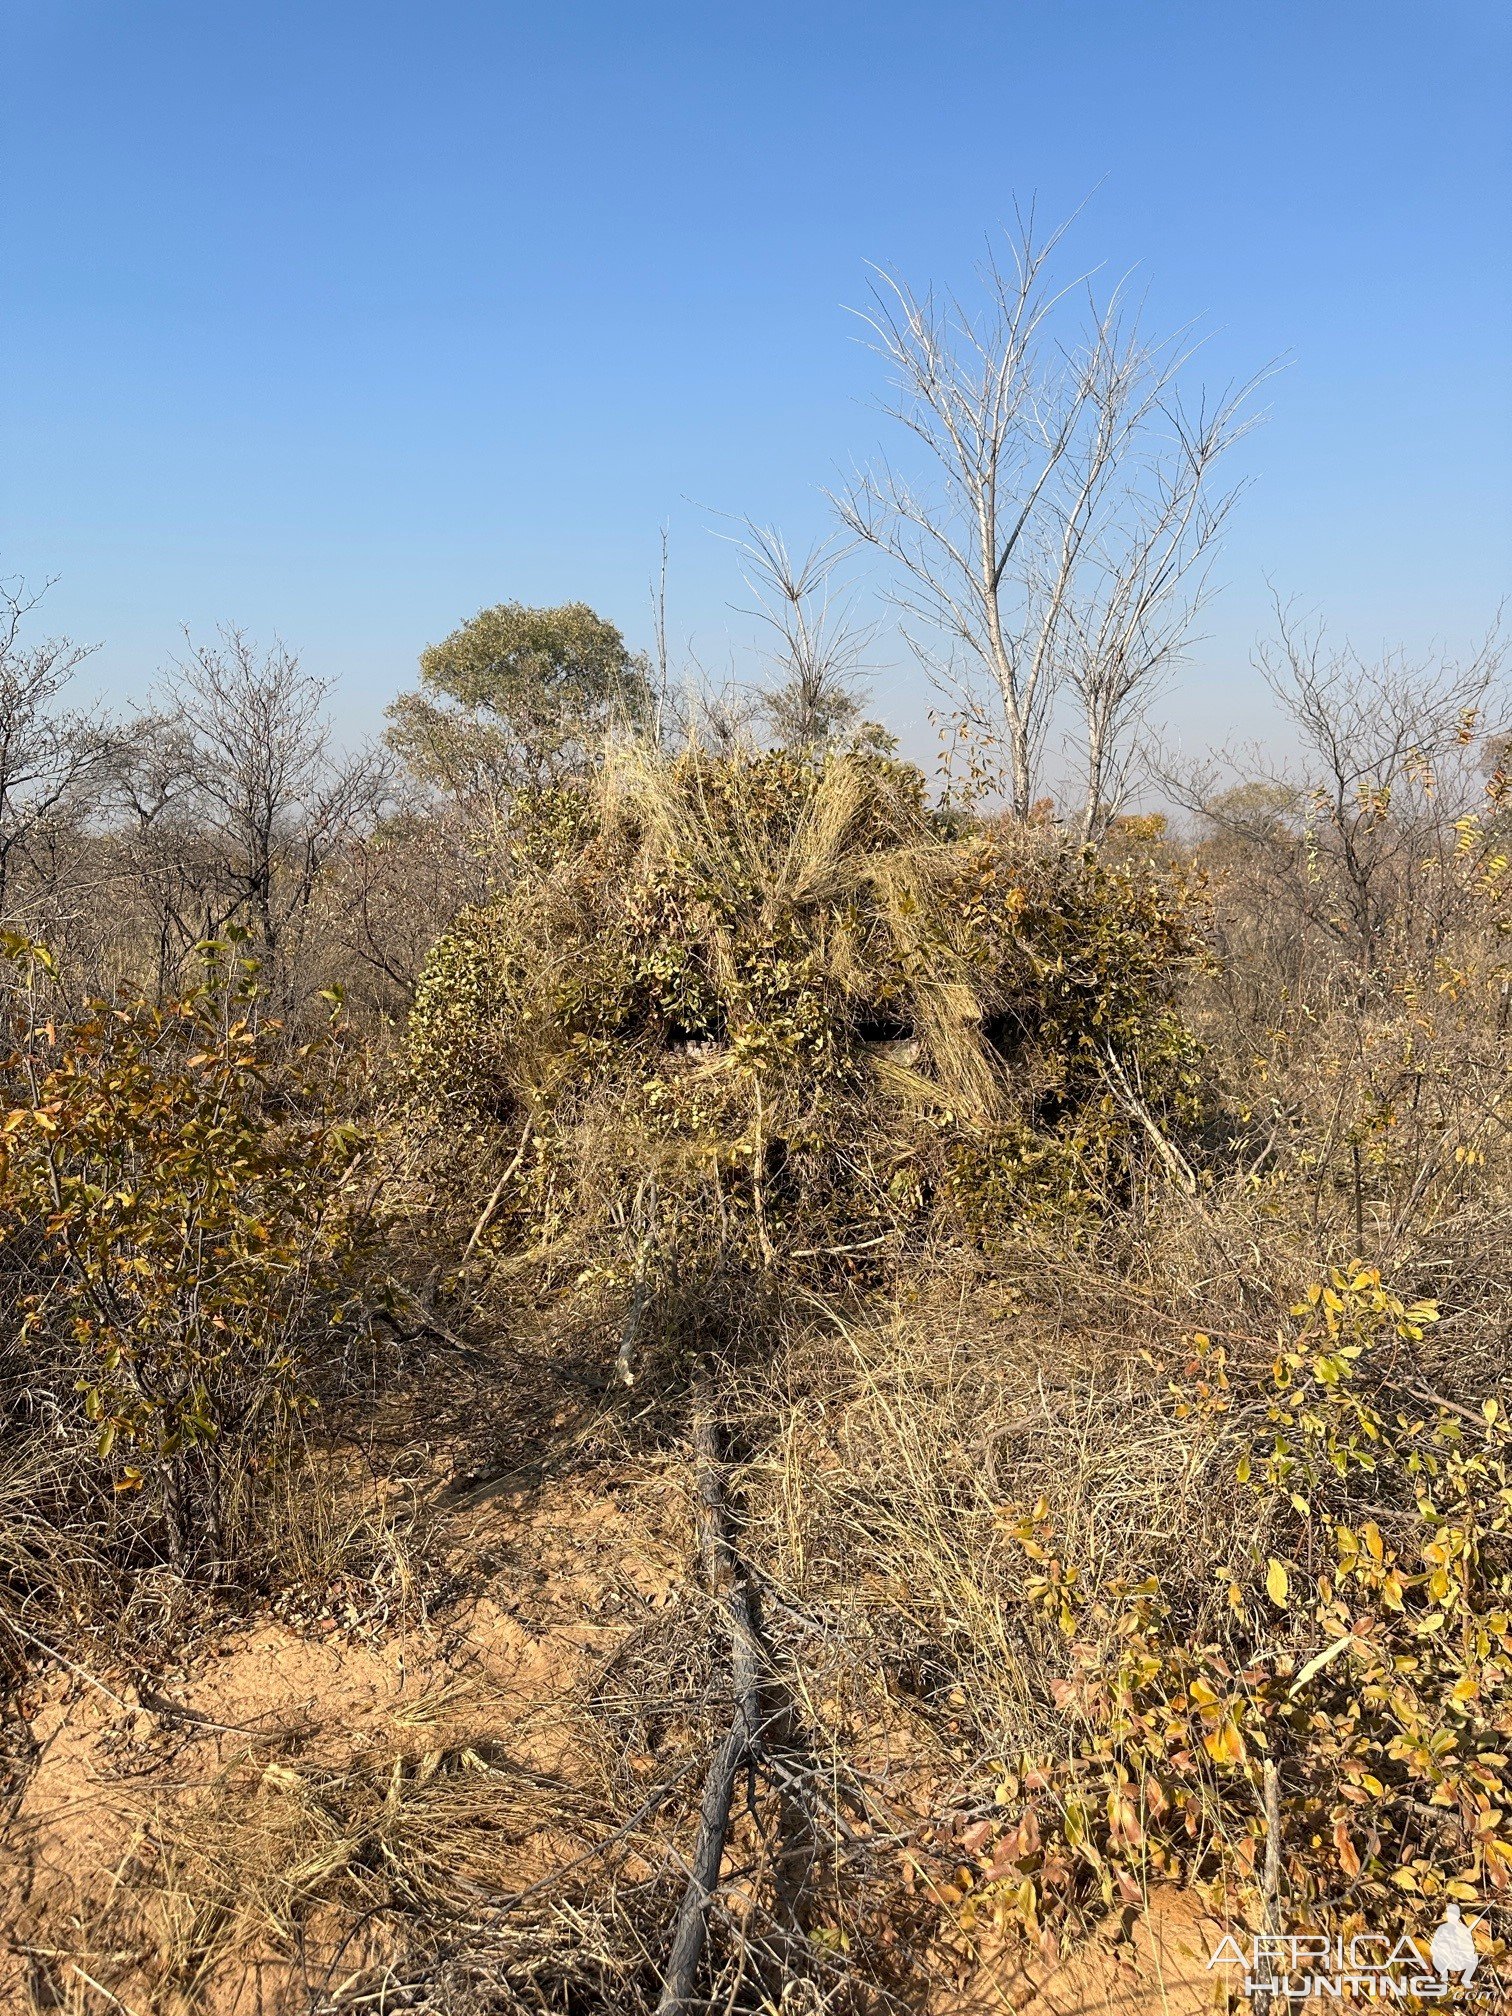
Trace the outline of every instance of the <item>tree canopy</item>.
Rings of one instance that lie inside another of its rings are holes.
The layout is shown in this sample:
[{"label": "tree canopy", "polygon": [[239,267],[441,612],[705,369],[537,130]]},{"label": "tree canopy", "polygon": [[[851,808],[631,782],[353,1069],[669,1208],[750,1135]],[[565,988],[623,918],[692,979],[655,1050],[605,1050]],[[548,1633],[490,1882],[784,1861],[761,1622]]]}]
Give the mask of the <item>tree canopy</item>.
[{"label": "tree canopy", "polygon": [[521,788],[552,783],[581,767],[588,750],[617,720],[641,721],[648,711],[651,692],[646,660],[629,650],[619,629],[582,602],[540,609],[509,602],[484,609],[420,656],[420,690],[400,696],[389,710],[391,745],[418,776],[460,798],[510,794]]}]

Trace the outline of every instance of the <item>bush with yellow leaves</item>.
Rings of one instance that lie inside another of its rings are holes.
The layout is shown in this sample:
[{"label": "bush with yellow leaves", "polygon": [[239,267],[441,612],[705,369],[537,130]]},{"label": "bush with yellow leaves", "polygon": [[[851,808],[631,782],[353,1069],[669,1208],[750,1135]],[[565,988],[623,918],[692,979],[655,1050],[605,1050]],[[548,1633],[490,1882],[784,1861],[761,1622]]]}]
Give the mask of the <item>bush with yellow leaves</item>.
[{"label": "bush with yellow leaves", "polygon": [[13,1435],[24,1436],[40,1412],[67,1439],[86,1427],[105,1478],[133,1504],[131,1531],[181,1565],[230,1559],[252,1476],[275,1459],[284,1428],[315,1400],[311,1366],[350,1327],[352,1224],[347,1183],[361,1153],[360,1131],[333,1108],[334,1085],[318,1083],[311,1048],[289,1055],[276,1026],[260,1019],[253,967],[213,947],[205,985],[161,1006],[131,997],[95,1002],[69,1020],[50,1006],[51,955],[19,940],[9,946],[15,978],[5,997],[6,1044],[0,1066],[6,1109],[0,1132],[0,1278],[18,1341],[0,1390]]},{"label": "bush with yellow leaves", "polygon": [[1172,1404],[1237,1447],[1236,1478],[1256,1493],[1253,1554],[1225,1565],[1227,1626],[1197,1637],[1151,1576],[1083,1601],[1076,1565],[1062,1558],[1047,1505],[1004,1509],[1004,1526],[1026,1565],[1026,1593],[1064,1639],[1062,1671],[1051,1687],[1062,1741],[1005,1765],[999,1792],[1004,1820],[959,1880],[967,1919],[989,1914],[1042,1937],[1091,1906],[1136,1906],[1156,1879],[1210,1885],[1230,1899],[1260,1883],[1272,1821],[1289,1926],[1343,1931],[1425,1930],[1450,1899],[1492,1904],[1490,1934],[1505,1951],[1512,1883],[1512,1429],[1495,1399],[1478,1414],[1425,1392],[1400,1370],[1402,1350],[1438,1318],[1433,1302],[1400,1300],[1371,1268],[1352,1266],[1307,1290],[1264,1377],[1234,1373],[1222,1348],[1199,1335],[1189,1378]]}]

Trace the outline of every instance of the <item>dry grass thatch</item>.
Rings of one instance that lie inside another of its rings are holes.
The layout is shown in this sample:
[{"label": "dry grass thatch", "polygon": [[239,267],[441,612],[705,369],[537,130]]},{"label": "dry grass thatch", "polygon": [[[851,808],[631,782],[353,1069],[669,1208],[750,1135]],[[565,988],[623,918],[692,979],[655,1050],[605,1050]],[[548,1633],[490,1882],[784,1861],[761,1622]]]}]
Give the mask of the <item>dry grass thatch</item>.
[{"label": "dry grass thatch", "polygon": [[419,991],[409,1039],[417,1086],[444,1115],[445,1174],[486,1204],[472,1239],[498,1268],[550,1260],[630,1289],[675,1269],[695,1277],[716,1247],[719,1268],[785,1269],[811,1281],[880,1280],[920,1241],[992,1238],[1009,1216],[1086,1209],[1150,1153],[1150,1135],[1191,1123],[1200,1109],[1199,1063],[1173,1006],[1175,978],[1192,949],[1180,891],[1148,871],[1106,869],[1052,836],[956,828],[926,805],[918,773],[868,756],[661,759],[623,750],[579,794],[551,800],[522,831],[504,893],[441,940]]}]

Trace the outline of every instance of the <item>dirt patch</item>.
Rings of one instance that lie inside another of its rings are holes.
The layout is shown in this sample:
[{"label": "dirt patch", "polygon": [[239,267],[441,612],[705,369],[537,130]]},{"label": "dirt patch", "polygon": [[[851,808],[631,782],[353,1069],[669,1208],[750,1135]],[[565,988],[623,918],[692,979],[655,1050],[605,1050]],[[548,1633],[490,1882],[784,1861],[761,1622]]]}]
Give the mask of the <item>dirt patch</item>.
[{"label": "dirt patch", "polygon": [[1058,1963],[1026,1963],[1019,1954],[984,1946],[962,1984],[940,1993],[931,2004],[931,2016],[1053,2016],[1204,2016],[1228,2006],[1225,1973],[1208,1969],[1207,1960],[1227,1929],[1190,1895],[1171,1889],[1154,1891],[1125,1938],[1121,1919],[1110,1918],[1099,1933]]},{"label": "dirt patch", "polygon": [[[2,2016],[54,2009],[90,2016],[121,2008],[149,2016],[294,2016],[403,1961],[394,1914],[364,1910],[379,1893],[422,1920],[432,1897],[441,1915],[462,1895],[490,1905],[592,1857],[617,1824],[603,1793],[610,1768],[648,1789],[699,1758],[696,1730],[670,1701],[661,1735],[631,1715],[617,1734],[616,1699],[641,1700],[640,1648],[663,1634],[696,1642],[702,1627],[678,1611],[690,1599],[689,1520],[681,1484],[672,1473],[530,1493],[495,1483],[471,1484],[450,1513],[449,1546],[474,1570],[468,1587],[421,1628],[366,1636],[360,1620],[300,1626],[267,1616],[198,1644],[191,1661],[110,1693],[66,1673],[35,1689],[27,1706],[37,1757],[0,1853]],[[1207,2016],[1224,1991],[1204,1965],[1212,1928],[1189,1898],[1158,1894],[1128,1941],[1108,1928],[1060,1965],[1025,1965],[1020,1949],[983,1943],[930,2005],[930,2016]],[[865,1772],[922,1821],[937,1807],[944,1758],[898,1703],[875,1702],[855,1746]],[[644,1860],[623,1843],[621,1873],[645,1882],[665,1837],[659,1812]],[[738,1840],[725,1859],[736,1897]]]},{"label": "dirt patch", "polygon": [[[456,1545],[489,1569],[425,1627],[374,1638],[327,1620],[322,1630],[264,1618],[197,1647],[192,1661],[133,1684],[96,1685],[69,1673],[39,1685],[27,1703],[35,1760],[0,1848],[0,1932],[10,1952],[0,1976],[0,2010],[130,2008],[166,2012],[191,2006],[229,2016],[299,2005],[313,1951],[340,1943],[306,1916],[278,1925],[279,1912],[375,1857],[402,1861],[419,1890],[455,1879],[507,1893],[581,1853],[601,1756],[586,1702],[595,1675],[669,1600],[685,1563],[609,1496],[576,1486],[545,1501],[502,1503],[485,1491],[458,1512]],[[223,1951],[254,1929],[237,1917],[255,1896],[264,1917],[264,1950]],[[372,1963],[373,1940],[343,1953],[350,1966]],[[302,1968],[296,1983],[287,1950],[296,1928]]]}]

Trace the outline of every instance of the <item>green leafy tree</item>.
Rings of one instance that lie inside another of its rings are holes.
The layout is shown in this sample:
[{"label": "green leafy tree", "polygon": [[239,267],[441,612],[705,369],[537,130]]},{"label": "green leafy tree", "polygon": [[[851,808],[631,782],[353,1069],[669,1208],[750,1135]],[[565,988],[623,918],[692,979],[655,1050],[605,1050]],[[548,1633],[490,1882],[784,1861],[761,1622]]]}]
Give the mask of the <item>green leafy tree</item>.
[{"label": "green leafy tree", "polygon": [[650,708],[651,690],[647,660],[629,650],[618,628],[581,602],[535,609],[512,602],[485,609],[420,656],[420,690],[402,695],[389,710],[391,745],[417,777],[462,801],[507,799],[522,789],[547,787],[584,768],[595,745],[616,722],[644,722]]}]

